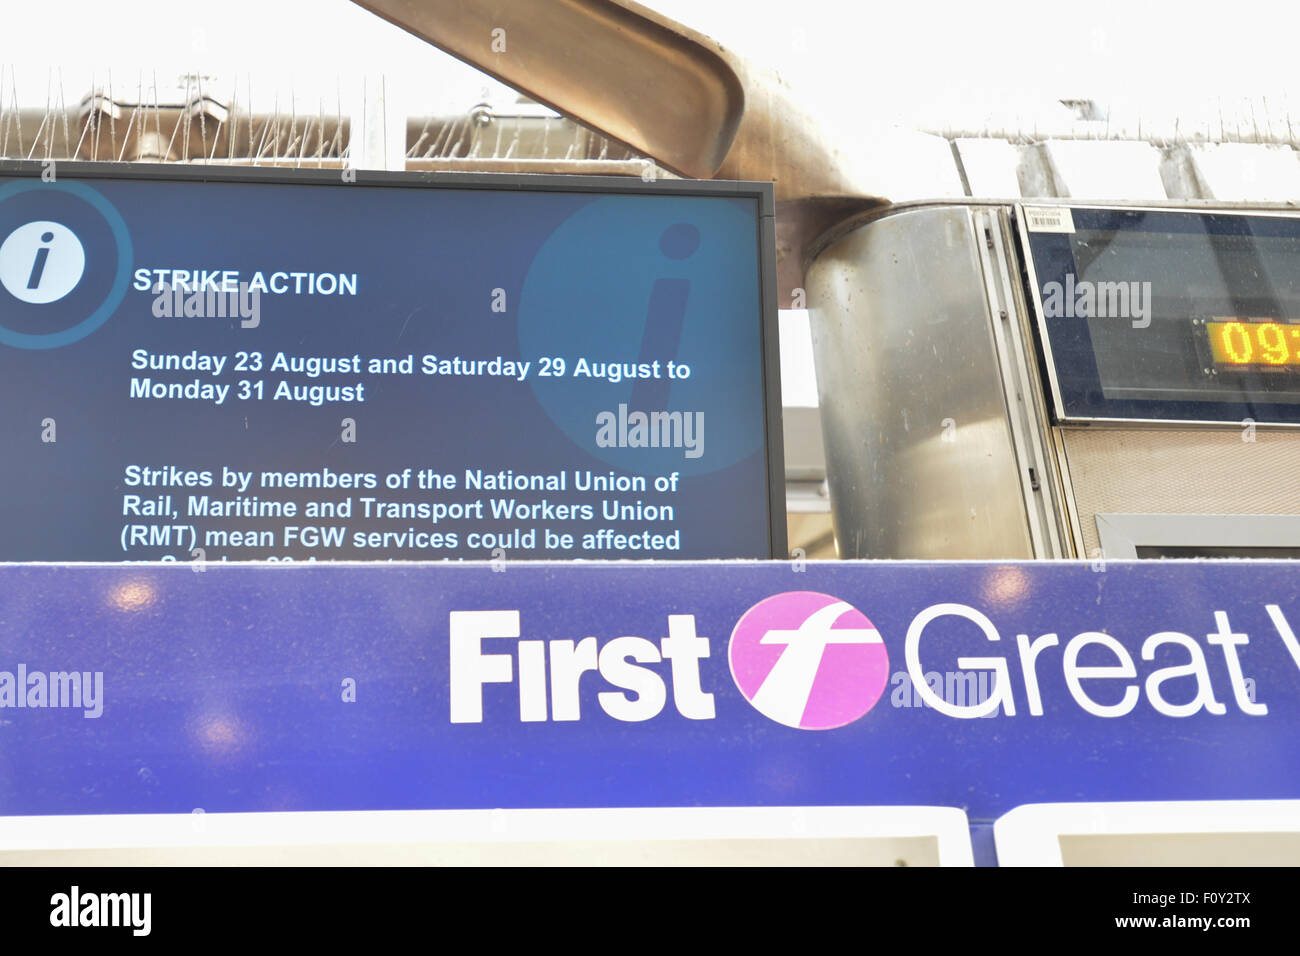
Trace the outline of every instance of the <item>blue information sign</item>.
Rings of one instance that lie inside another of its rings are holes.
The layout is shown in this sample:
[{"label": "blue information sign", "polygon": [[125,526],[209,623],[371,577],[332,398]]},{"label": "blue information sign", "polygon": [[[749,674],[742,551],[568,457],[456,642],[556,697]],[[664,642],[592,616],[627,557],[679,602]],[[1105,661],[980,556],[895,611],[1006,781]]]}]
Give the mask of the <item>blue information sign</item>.
[{"label": "blue information sign", "polygon": [[1089,564],[728,563],[343,566],[0,566],[0,814],[383,809],[848,805],[949,805],[987,822],[1019,804],[1064,801],[1283,799],[1300,797],[1300,575],[1292,563],[1225,561]]},{"label": "blue information sign", "polygon": [[511,177],[78,166],[64,163],[50,182],[33,163],[0,168],[0,438],[0,561],[206,560],[675,559],[785,557],[771,194],[770,184],[642,182],[600,177]]}]

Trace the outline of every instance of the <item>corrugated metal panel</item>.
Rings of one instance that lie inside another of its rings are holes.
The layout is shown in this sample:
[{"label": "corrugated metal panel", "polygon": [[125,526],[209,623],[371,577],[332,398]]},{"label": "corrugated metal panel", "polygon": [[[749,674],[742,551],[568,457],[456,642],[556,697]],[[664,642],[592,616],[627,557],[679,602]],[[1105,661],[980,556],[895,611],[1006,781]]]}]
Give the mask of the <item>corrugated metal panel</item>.
[{"label": "corrugated metal panel", "polygon": [[371,138],[392,139],[397,161],[390,168],[592,173],[668,176],[646,158],[541,106],[508,93],[509,102],[480,101],[460,110],[427,110],[411,115],[400,113],[395,124],[388,122],[409,96],[387,87],[382,76],[340,81],[330,95],[256,83],[252,77],[224,78],[198,74],[182,75],[174,84],[143,72],[124,84],[107,76],[88,90],[68,90],[57,72],[51,72],[43,89],[18,89],[13,70],[0,69],[0,158],[180,162],[289,166],[375,166]]},{"label": "corrugated metal panel", "polygon": [[1238,143],[1191,146],[1190,151],[1199,177],[1209,194],[1204,197],[1232,201],[1280,201],[1300,199],[1300,165],[1295,150],[1289,147]]},{"label": "corrugated metal panel", "polygon": [[1019,160],[1019,149],[1006,140],[969,138],[959,138],[954,140],[963,167],[970,196],[1015,198],[1021,195],[1017,171]]},{"label": "corrugated metal panel", "polygon": [[1148,199],[1166,199],[1166,194],[1159,170],[1161,153],[1149,143],[1137,141],[1054,140],[1045,144],[1045,152],[1053,167],[1055,180],[1060,196],[1123,200]]}]

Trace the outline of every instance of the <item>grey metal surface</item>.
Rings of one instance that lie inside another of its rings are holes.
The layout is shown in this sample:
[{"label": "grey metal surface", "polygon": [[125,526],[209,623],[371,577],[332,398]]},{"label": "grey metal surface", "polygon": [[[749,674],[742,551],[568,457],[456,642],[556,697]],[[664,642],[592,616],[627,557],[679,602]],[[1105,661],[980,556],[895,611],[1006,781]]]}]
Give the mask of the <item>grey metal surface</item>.
[{"label": "grey metal surface", "polygon": [[1250,515],[1226,514],[1099,514],[1095,518],[1102,554],[1108,559],[1135,559],[1139,557],[1137,548],[1146,546],[1258,548],[1291,548],[1300,545],[1300,515],[1276,514]]},{"label": "grey metal surface", "polygon": [[361,6],[593,130],[597,130],[682,176],[772,181],[780,204],[778,256],[782,302],[802,286],[802,252],[819,234],[856,212],[882,204],[880,157],[840,149],[820,119],[803,105],[776,73],[763,70],[713,40],[631,0],[353,0]]},{"label": "grey metal surface", "polygon": [[[1293,429],[1222,425],[1217,427],[1171,426],[1162,428],[1066,426],[1057,429],[1073,492],[1073,506],[1078,516],[1079,554],[1086,557],[1113,556],[1098,534],[1098,516],[1121,514],[1156,515],[1300,515],[1300,498],[1295,494],[1296,476],[1300,474],[1300,433]],[[1148,543],[1179,544],[1178,539],[1169,541]],[[1238,543],[1221,539],[1220,544]]]},{"label": "grey metal surface", "polygon": [[808,292],[827,457],[827,471],[840,555],[845,558],[1028,558],[1033,554],[977,241],[984,241],[973,225],[971,212],[963,206],[936,206],[904,211],[870,222],[831,244],[810,267]]},{"label": "grey metal surface", "polygon": [[1050,419],[1043,391],[1020,276],[1019,259],[1010,221],[1010,210],[1005,207],[977,207],[970,210],[982,242],[978,243],[1000,366],[1002,384],[1017,463],[1017,471],[1035,558],[1058,558],[1071,556],[1061,498],[1058,468],[1048,437]]}]

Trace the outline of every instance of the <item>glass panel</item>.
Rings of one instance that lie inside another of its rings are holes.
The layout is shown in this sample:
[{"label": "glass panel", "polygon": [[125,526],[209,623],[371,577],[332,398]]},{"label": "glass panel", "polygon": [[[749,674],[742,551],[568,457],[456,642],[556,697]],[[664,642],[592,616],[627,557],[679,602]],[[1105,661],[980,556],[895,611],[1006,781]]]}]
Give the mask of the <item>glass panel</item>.
[{"label": "glass panel", "polygon": [[1049,231],[1036,231],[1036,219],[1029,219],[1031,253],[1039,283],[1040,312],[1064,417],[1242,421],[1300,421],[1300,220],[1291,217],[1122,209],[1072,209]]}]

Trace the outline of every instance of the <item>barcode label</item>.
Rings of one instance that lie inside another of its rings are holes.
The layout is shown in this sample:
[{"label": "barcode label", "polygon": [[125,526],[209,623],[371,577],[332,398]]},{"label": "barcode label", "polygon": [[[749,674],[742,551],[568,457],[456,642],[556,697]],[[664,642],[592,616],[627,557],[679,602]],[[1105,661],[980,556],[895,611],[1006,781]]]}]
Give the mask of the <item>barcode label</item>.
[{"label": "barcode label", "polygon": [[1064,207],[1048,207],[1026,206],[1024,210],[1027,229],[1031,231],[1057,233],[1074,233],[1075,229],[1070,208]]}]

